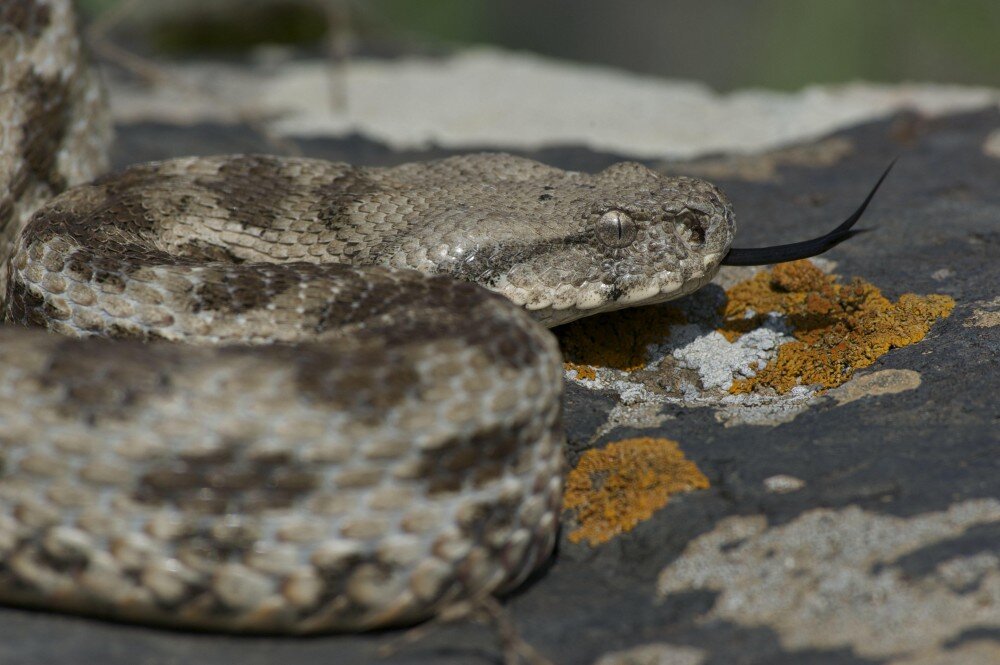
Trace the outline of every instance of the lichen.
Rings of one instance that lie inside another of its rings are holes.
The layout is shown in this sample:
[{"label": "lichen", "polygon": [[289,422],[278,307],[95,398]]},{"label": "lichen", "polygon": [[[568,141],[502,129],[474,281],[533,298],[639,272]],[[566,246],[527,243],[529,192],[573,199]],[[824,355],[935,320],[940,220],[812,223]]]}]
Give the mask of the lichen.
[{"label": "lichen", "polygon": [[[593,367],[605,367],[629,371],[643,368],[648,360],[648,347],[668,337],[670,325],[686,323],[683,313],[675,307],[661,305],[626,309],[598,315],[573,322],[555,329],[566,363],[566,369],[576,369],[580,378],[593,378]],[[590,372],[581,377],[581,367]]]},{"label": "lichen", "polygon": [[564,362],[564,369],[568,371],[572,371],[576,372],[576,378],[579,380],[594,381],[597,377],[596,368],[590,365],[574,363],[572,362]]},{"label": "lichen", "polygon": [[888,351],[921,341],[936,320],[950,315],[955,303],[948,296],[903,294],[895,303],[886,298],[876,286],[858,278],[843,284],[838,276],[828,276],[807,260],[778,265],[732,287],[726,293],[727,301],[717,314],[706,316],[699,310],[686,316],[680,305],[659,305],[621,310],[578,321],[556,329],[565,358],[565,370],[574,372],[577,380],[596,381],[601,367],[633,373],[650,363],[649,348],[670,339],[671,328],[686,323],[702,327],[706,335],[715,328],[731,343],[764,325],[770,315],[778,314],[794,340],[781,345],[769,360],[750,365],[755,375],[749,378],[736,374],[728,390],[734,394],[755,393],[762,396],[785,395],[798,385],[827,390],[849,381],[856,370],[866,367]]},{"label": "lichen", "polygon": [[579,526],[567,536],[574,544],[586,539],[592,547],[605,542],[619,534],[629,531],[668,503],[670,495],[709,487],[709,481],[693,462],[686,458],[676,442],[669,439],[648,437],[622,440],[608,444],[605,448],[586,451],[568,476],[563,508],[574,513]]},{"label": "lichen", "polygon": [[760,326],[768,312],[778,312],[786,317],[795,340],[779,347],[777,356],[751,378],[735,380],[729,392],[736,394],[769,388],[783,395],[798,384],[833,388],[849,380],[856,370],[869,366],[890,349],[903,347],[922,340],[935,320],[949,316],[955,304],[952,298],[941,295],[921,296],[905,293],[894,303],[885,297],[877,287],[858,278],[842,285],[836,276],[827,276],[807,260],[779,265],[731,288],[723,311],[724,323],[719,331],[731,341]]}]

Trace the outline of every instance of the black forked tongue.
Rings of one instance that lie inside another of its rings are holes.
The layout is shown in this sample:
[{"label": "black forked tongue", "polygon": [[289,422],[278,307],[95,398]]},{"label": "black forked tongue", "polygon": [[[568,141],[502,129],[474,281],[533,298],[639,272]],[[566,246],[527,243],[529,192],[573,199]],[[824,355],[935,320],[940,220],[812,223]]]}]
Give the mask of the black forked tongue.
[{"label": "black forked tongue", "polygon": [[893,159],[858,209],[846,220],[826,235],[806,241],[769,247],[745,249],[732,248],[721,262],[723,265],[740,266],[748,266],[780,263],[817,256],[853,236],[864,231],[851,229],[860,218],[887,175],[895,163]]}]

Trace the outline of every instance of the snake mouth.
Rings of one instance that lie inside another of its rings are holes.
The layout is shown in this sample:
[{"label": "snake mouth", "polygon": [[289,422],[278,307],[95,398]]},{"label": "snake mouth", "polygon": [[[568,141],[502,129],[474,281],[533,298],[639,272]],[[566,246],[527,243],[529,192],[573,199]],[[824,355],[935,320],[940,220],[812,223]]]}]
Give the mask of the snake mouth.
[{"label": "snake mouth", "polygon": [[703,271],[686,278],[677,273],[664,273],[643,284],[624,289],[601,282],[582,285],[563,297],[536,297],[515,288],[499,291],[504,296],[526,309],[532,318],[548,327],[552,327],[597,314],[628,308],[654,305],[688,295],[708,283],[719,269],[718,254]]}]

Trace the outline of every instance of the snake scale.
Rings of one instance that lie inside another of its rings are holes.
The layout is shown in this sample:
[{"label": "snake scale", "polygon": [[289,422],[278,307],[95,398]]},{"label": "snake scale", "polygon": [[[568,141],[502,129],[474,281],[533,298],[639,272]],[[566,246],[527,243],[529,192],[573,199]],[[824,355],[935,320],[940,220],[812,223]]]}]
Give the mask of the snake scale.
[{"label": "snake scale", "polygon": [[182,159],[139,165],[102,177],[108,132],[99,88],[83,63],[69,0],[9,0],[0,5],[0,196],[0,233],[5,325],[0,328],[0,601],[185,628],[298,633],[361,630],[417,621],[461,600],[517,586],[550,555],[555,541],[562,492],[561,363],[557,344],[546,328],[591,314],[679,297],[709,282],[730,250],[734,232],[733,208],[718,188],[697,179],[666,177],[635,163],[620,163],[594,175],[568,172],[505,154],[477,154],[391,168],[363,168],[317,160],[253,155]]}]

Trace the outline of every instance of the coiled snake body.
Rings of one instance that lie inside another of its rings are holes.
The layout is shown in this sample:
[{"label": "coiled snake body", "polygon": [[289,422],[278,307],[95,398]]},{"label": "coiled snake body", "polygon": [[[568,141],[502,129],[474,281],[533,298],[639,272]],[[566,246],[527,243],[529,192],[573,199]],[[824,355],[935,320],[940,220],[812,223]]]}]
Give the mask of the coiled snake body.
[{"label": "coiled snake body", "polygon": [[0,328],[0,601],[178,626],[242,631],[299,632],[364,629],[419,620],[461,599],[517,585],[550,554],[555,538],[562,486],[561,365],[557,346],[547,327],[601,311],[667,300],[693,291],[712,279],[735,233],[731,206],[719,189],[696,179],[665,177],[635,163],[620,163],[595,175],[568,172],[509,155],[474,155],[384,169],[358,168],[316,160],[253,156],[191,158],[141,165],[56,193],[101,171],[104,130],[99,96],[80,60],[68,0],[14,0],[0,6],[0,49],[4,64],[0,102],[0,261],[5,261],[5,321],[50,329],[60,336],[11,324]]}]

